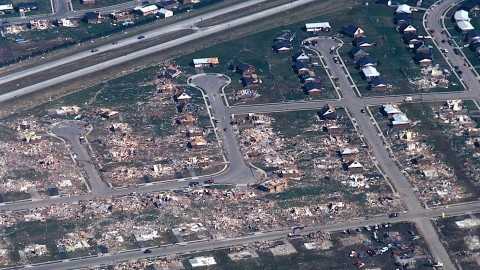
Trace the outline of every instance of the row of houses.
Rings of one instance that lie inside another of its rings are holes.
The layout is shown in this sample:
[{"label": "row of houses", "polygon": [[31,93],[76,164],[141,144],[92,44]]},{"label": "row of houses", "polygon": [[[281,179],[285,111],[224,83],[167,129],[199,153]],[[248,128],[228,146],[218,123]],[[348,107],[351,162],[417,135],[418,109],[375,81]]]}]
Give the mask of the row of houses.
[{"label": "row of houses", "polygon": [[293,61],[292,67],[295,72],[298,76],[302,84],[302,88],[305,94],[310,95],[319,95],[323,88],[321,79],[316,74],[312,67],[311,58],[305,51],[300,51],[292,56],[292,63]]},{"label": "row of houses", "polygon": [[365,50],[376,45],[374,42],[370,42],[367,37],[365,31],[360,27],[356,25],[352,24],[343,27],[341,31],[343,34],[352,38],[353,38],[352,43],[353,47],[349,53],[350,56],[353,60],[356,66],[361,72],[364,78],[368,81],[369,89],[378,90],[385,90],[388,85],[383,78],[380,73],[377,69],[378,61]]},{"label": "row of houses", "polygon": [[[419,36],[417,32],[417,28],[412,24],[413,18],[411,14],[413,9],[407,5],[400,5],[396,10],[394,16],[394,22],[396,25],[396,30],[402,34],[402,38],[404,42],[408,48],[412,49],[414,55],[414,59],[419,65],[423,67],[427,67],[432,65],[433,57],[432,47],[425,44],[424,40],[425,36]],[[401,10],[400,6],[404,6]]]}]

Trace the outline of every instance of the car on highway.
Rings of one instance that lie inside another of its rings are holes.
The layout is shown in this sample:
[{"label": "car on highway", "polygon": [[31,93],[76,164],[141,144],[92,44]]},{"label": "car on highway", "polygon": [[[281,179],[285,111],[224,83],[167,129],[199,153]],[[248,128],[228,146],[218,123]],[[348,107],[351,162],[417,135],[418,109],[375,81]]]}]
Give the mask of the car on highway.
[{"label": "car on highway", "polygon": [[136,38],[138,39],[144,39],[146,37],[143,35],[141,35]]},{"label": "car on highway", "polygon": [[93,53],[98,51],[98,49],[94,48],[95,49],[92,49],[89,51]]},{"label": "car on highway", "polygon": [[145,254],[149,254],[152,253],[151,249],[146,249],[142,252]]},{"label": "car on highway", "polygon": [[362,108],[360,111],[361,113],[365,113],[365,109]]}]

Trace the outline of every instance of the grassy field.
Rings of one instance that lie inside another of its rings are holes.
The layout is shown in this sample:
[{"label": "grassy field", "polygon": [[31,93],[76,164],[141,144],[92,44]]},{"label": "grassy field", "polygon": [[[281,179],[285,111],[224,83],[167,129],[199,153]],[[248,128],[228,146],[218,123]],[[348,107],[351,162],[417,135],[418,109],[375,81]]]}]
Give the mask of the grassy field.
[{"label": "grassy field", "polygon": [[72,1],[73,10],[78,10],[89,9],[98,8],[115,5],[128,2],[132,1],[130,0],[96,0],[94,4],[82,4],[82,0],[72,0],[71,3]]}]

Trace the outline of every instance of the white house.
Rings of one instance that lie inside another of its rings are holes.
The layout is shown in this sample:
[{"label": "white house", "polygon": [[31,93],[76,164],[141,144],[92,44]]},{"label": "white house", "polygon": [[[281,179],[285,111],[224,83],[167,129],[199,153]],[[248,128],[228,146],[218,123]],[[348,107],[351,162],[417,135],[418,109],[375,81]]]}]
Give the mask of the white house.
[{"label": "white house", "polygon": [[329,22],[321,22],[319,23],[306,23],[305,28],[307,32],[316,32],[329,31],[331,30],[331,26]]},{"label": "white house", "polygon": [[454,20],[457,21],[469,21],[471,20],[469,16],[469,12],[464,10],[459,10],[454,13]]},{"label": "white house", "polygon": [[403,13],[410,14],[412,13],[412,9],[409,5],[405,4],[402,4],[398,6],[396,10],[396,13]]},{"label": "white house", "polygon": [[475,29],[473,25],[468,21],[461,20],[456,22],[458,28],[463,32],[467,32]]},{"label": "white house", "polygon": [[188,260],[193,268],[207,266],[216,265],[216,261],[215,261],[214,257],[197,257]]},{"label": "white house", "polygon": [[12,4],[11,3],[9,4],[1,4],[0,7],[0,12],[4,13],[13,11],[13,9],[14,9]]},{"label": "white house", "polygon": [[361,69],[361,70],[364,76],[367,80],[371,80],[375,78],[380,76],[380,74],[375,67],[371,66],[367,66]]}]

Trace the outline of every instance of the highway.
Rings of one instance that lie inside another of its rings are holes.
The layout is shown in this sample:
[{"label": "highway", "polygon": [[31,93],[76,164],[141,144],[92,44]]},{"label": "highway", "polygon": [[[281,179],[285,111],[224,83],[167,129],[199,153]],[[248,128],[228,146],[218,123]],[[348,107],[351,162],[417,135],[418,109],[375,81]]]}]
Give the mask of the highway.
[{"label": "highway", "polygon": [[[114,44],[108,44],[94,48],[94,50],[86,50],[60,59],[55,61],[50,61],[44,64],[39,65],[32,68],[0,77],[0,85],[5,83],[23,78],[56,67],[70,63],[72,63],[84,58],[94,56],[98,54],[113,50],[118,49],[158,37],[162,35],[178,31],[184,29],[189,29],[194,28],[196,24],[208,19],[210,19],[251,6],[259,4],[267,0],[251,0],[219,9],[197,16],[190,18],[168,25],[160,27],[157,29],[141,33],[145,38],[139,40],[136,36],[123,39],[120,40]],[[158,51],[150,49],[146,51],[141,55],[145,55],[153,53]],[[127,57],[126,61],[140,57],[139,55],[132,55],[131,57]]]},{"label": "highway", "polygon": [[[332,231],[387,222],[409,221],[414,222],[424,238],[434,258],[444,264],[444,269],[456,269],[441,242],[430,219],[444,214],[452,216],[480,212],[480,205],[479,201],[429,209],[425,209],[416,196],[414,190],[406,177],[391,157],[371,120],[370,115],[360,111],[367,106],[378,105],[391,102],[403,102],[408,95],[416,101],[441,101],[447,99],[476,99],[480,97],[479,91],[480,86],[476,72],[467,65],[463,55],[453,54],[453,48],[447,43],[440,42],[447,37],[448,33],[443,34],[443,14],[453,4],[458,4],[459,0],[444,0],[429,8],[425,13],[424,22],[425,28],[434,30],[431,38],[438,47],[449,49],[444,55],[450,66],[458,66],[462,73],[461,80],[468,90],[460,92],[438,93],[376,97],[360,97],[355,94],[357,90],[342,60],[338,63],[334,63],[329,48],[342,46],[341,40],[319,37],[320,41],[316,46],[308,48],[317,53],[328,68],[330,73],[338,78],[337,83],[341,98],[329,100],[290,102],[257,105],[225,106],[222,100],[221,89],[229,83],[229,78],[216,74],[202,74],[189,78],[189,84],[204,91],[205,98],[210,106],[213,120],[229,165],[226,169],[214,177],[219,183],[242,184],[249,184],[255,181],[250,167],[246,164],[238,147],[234,132],[229,124],[230,114],[243,114],[253,112],[278,112],[283,111],[317,109],[328,103],[346,108],[351,116],[353,123],[370,147],[373,157],[407,208],[407,212],[394,219],[389,219],[384,215],[359,219],[336,224],[320,225],[307,228],[305,232],[319,230]],[[290,229],[280,231],[266,232],[233,239],[213,240],[171,245],[152,249],[152,254],[144,254],[139,250],[105,256],[97,256],[30,266],[29,269],[72,269],[146,257],[179,254],[243,244],[255,241],[272,240],[285,237]],[[199,29],[193,34],[134,53],[107,61],[107,62],[60,76],[60,77],[0,95],[0,102],[6,102],[16,97],[39,91],[47,87],[107,68],[113,65],[181,44],[214,33],[276,14],[295,5],[301,5],[309,2],[300,0],[293,3],[252,14],[226,23]],[[53,203],[72,203],[79,200],[120,195],[136,192],[148,192],[184,188],[190,179],[182,179],[146,185],[102,191],[98,194],[90,194],[73,197],[65,197],[36,201],[27,201],[0,205],[0,211],[18,210],[28,208],[47,206]],[[33,69],[24,74],[11,74],[20,78],[36,73],[38,69]],[[200,181],[211,176],[199,177]]]}]

